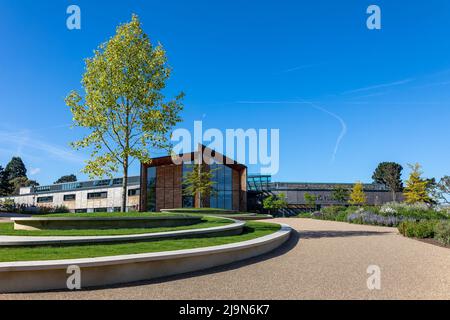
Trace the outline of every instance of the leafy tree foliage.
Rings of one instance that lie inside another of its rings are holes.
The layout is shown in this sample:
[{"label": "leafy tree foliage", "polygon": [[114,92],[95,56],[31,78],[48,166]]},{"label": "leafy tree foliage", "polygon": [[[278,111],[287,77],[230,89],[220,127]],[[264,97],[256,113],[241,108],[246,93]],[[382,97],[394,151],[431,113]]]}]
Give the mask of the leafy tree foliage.
[{"label": "leafy tree foliage", "polygon": [[309,193],[305,193],[304,195],[304,199],[306,203],[311,209],[315,209],[317,204],[317,196]]},{"label": "leafy tree foliage", "polygon": [[357,182],[354,186],[350,194],[349,204],[354,205],[363,205],[367,203],[367,197],[365,193],[364,192],[364,188],[362,183],[361,182]]},{"label": "leafy tree foliage", "polygon": [[332,195],[332,199],[338,202],[343,203],[347,203],[349,199],[349,190],[346,189],[338,186],[337,186],[333,188]]},{"label": "leafy tree foliage", "polygon": [[283,193],[281,193],[277,195],[271,195],[264,199],[263,201],[263,205],[264,209],[269,210],[269,212],[276,211],[286,208],[287,208],[288,204],[286,200],[286,195]]},{"label": "leafy tree foliage", "polygon": [[56,184],[67,183],[72,182],[76,182],[77,180],[77,179],[76,175],[72,174],[71,175],[67,175],[63,176],[53,183]]},{"label": "leafy tree foliage", "polygon": [[119,26],[114,36],[96,50],[94,57],[86,60],[86,71],[81,81],[85,92],[84,98],[73,90],[65,99],[73,114],[74,126],[86,128],[90,133],[82,139],[71,144],[76,149],[91,148],[91,156],[83,170],[92,177],[111,176],[120,169],[123,173],[123,186],[122,211],[126,210],[128,170],[133,158],[143,162],[150,162],[150,148],[171,150],[169,137],[173,127],[181,120],[179,113],[182,109],[181,100],[184,94],[180,94],[166,103],[163,91],[170,76],[171,69],[167,65],[166,53],[161,45],[154,47],[145,33],[137,16],[133,14],[131,22]]},{"label": "leafy tree foliage", "polygon": [[20,193],[20,188],[29,187],[39,186],[39,183],[34,180],[30,180],[26,177],[19,177],[12,179],[10,182],[12,186],[12,194],[15,195],[19,195]]},{"label": "leafy tree foliage", "polygon": [[27,175],[27,170],[25,166],[25,165],[20,157],[13,157],[9,163],[6,166],[5,170],[8,176],[8,180],[10,181],[16,178],[21,177],[26,177]]},{"label": "leafy tree foliage", "polygon": [[429,194],[430,190],[430,181],[421,177],[423,173],[421,170],[421,165],[417,163],[409,166],[411,171],[409,178],[406,182],[406,186],[404,190],[405,202],[412,204],[415,203],[431,203],[432,199]]},{"label": "leafy tree foliage", "polygon": [[215,171],[209,169],[209,167],[203,164],[195,164],[192,171],[187,173],[184,179],[184,187],[183,191],[184,195],[196,197],[196,196],[200,196],[200,202],[204,207],[211,195],[216,192],[214,188],[215,183],[213,180],[213,172]]},{"label": "leafy tree foliage", "polygon": [[6,196],[10,195],[12,191],[12,187],[9,181],[9,178],[7,173],[0,165],[0,196]]},{"label": "leafy tree foliage", "polygon": [[379,164],[374,173],[372,179],[373,177],[374,182],[385,185],[390,191],[391,189],[393,201],[396,201],[396,193],[403,190],[403,183],[401,179],[402,172],[403,168],[400,164],[393,162],[384,162]]},{"label": "leafy tree foliage", "polygon": [[437,184],[436,187],[433,191],[434,196],[436,200],[442,203],[450,204],[450,176],[443,176]]}]

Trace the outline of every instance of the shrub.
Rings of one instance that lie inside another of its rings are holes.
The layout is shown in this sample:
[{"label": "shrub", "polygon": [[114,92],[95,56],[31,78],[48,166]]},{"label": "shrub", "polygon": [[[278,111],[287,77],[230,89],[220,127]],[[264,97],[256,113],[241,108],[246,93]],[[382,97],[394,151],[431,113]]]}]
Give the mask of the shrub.
[{"label": "shrub", "polygon": [[389,216],[385,216],[369,211],[363,210],[365,209],[361,209],[347,216],[347,221],[351,223],[364,224],[384,226],[393,227],[399,225],[403,221],[404,217]]},{"label": "shrub", "polygon": [[445,245],[450,245],[450,221],[441,221],[436,225],[435,230],[435,238],[441,243]]},{"label": "shrub", "polygon": [[391,202],[383,205],[379,211],[380,214],[388,216],[398,216],[410,218],[418,220],[443,219],[447,219],[449,218],[448,214],[444,211],[434,210],[428,205],[423,203],[411,204]]},{"label": "shrub", "polygon": [[403,235],[407,237],[420,238],[420,239],[429,238],[434,238],[435,234],[435,229],[439,222],[435,220],[424,220],[422,221],[405,221],[400,224],[398,228],[399,232]]}]

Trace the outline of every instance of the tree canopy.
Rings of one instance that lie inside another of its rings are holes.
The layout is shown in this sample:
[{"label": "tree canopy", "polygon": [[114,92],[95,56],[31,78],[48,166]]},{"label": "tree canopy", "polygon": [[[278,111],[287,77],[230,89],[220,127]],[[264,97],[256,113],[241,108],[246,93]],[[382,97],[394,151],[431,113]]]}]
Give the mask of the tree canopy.
[{"label": "tree canopy", "polygon": [[181,120],[179,113],[182,109],[181,101],[183,97],[182,92],[172,100],[166,101],[163,91],[170,76],[171,70],[167,64],[166,52],[161,45],[153,46],[148,36],[143,30],[138,17],[133,14],[131,22],[120,25],[115,34],[108,42],[102,44],[94,52],[94,57],[86,59],[86,70],[81,81],[85,92],[84,97],[74,90],[66,97],[66,104],[70,107],[73,114],[74,126],[86,128],[89,133],[82,139],[71,144],[75,149],[88,148],[92,151],[83,171],[93,177],[111,176],[120,169],[124,174],[122,210],[126,210],[128,168],[134,159],[144,162],[150,162],[150,148],[170,150],[171,145],[169,137],[174,126]]},{"label": "tree canopy", "polygon": [[399,192],[403,190],[403,183],[401,179],[402,172],[403,168],[400,164],[393,162],[383,162],[378,165],[375,171],[372,178],[373,178],[374,182],[385,185],[392,193],[393,201],[396,201],[396,192]]},{"label": "tree canopy", "polygon": [[338,202],[342,203],[346,203],[349,199],[349,190],[346,189],[338,186],[337,186],[333,188],[332,195],[332,199]]},{"label": "tree canopy", "polygon": [[415,203],[431,203],[432,199],[429,194],[430,190],[429,188],[430,184],[430,180],[422,178],[423,173],[421,170],[421,165],[417,163],[413,165],[409,165],[411,172],[409,178],[406,182],[406,186],[404,190],[405,202],[412,204]]},{"label": "tree canopy", "polygon": [[209,169],[206,165],[202,164],[192,164],[192,171],[186,173],[183,182],[184,186],[183,190],[183,194],[188,196],[192,196],[194,197],[198,195],[200,197],[202,205],[205,205],[205,203],[210,196],[216,192],[214,188],[215,184],[213,180],[214,171]]},{"label": "tree canopy", "polygon": [[279,193],[281,194],[271,195],[267,197],[263,200],[263,205],[264,209],[269,210],[269,212],[280,210],[286,208],[287,208],[288,204],[286,200],[286,195],[283,193]]},{"label": "tree canopy", "polygon": [[354,186],[350,194],[349,204],[354,205],[363,205],[367,203],[367,197],[365,193],[364,192],[364,187],[362,183],[361,182],[357,182]]},{"label": "tree canopy", "polygon": [[66,175],[61,177],[56,181],[53,183],[56,184],[67,183],[72,182],[76,182],[77,180],[77,179],[76,175],[72,174],[68,175]]},{"label": "tree canopy", "polygon": [[7,172],[2,168],[4,167],[0,166],[0,196],[7,196],[11,194],[12,190],[12,186],[9,181],[9,178]]},{"label": "tree canopy", "polygon": [[7,174],[10,181],[16,178],[21,177],[26,177],[27,175],[27,170],[24,163],[20,157],[13,157],[7,165],[6,164],[5,170]]}]

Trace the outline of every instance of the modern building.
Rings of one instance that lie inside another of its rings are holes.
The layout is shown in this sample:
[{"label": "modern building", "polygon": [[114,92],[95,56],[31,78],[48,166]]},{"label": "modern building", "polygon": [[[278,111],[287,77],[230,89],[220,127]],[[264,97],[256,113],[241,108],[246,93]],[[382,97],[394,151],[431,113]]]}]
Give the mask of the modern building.
[{"label": "modern building", "polygon": [[[182,208],[190,208],[202,206],[206,207],[219,208],[228,210],[247,211],[247,167],[213,150],[209,149],[200,144],[197,151],[181,155],[175,160],[170,156],[152,159],[151,163],[141,163],[141,198],[140,207],[141,211],[160,211],[161,209]],[[195,169],[195,163],[202,164],[202,170],[211,170],[213,178],[215,191],[208,199],[200,199],[200,195],[193,196],[185,195],[183,191],[186,186],[184,183],[187,173]]]},{"label": "modern building", "polygon": [[[72,212],[78,213],[93,212],[113,212],[121,210],[122,192],[122,177],[115,179],[110,179],[81,182],[75,182],[45,186],[21,188],[20,195],[1,198],[2,199],[12,199],[18,205],[23,205],[29,207],[52,207],[65,206]],[[136,212],[139,208],[140,182],[140,177],[137,176],[128,178],[128,187],[127,210]]]},{"label": "modern building", "polygon": [[[283,193],[286,197],[289,212],[296,213],[311,209],[304,198],[306,194],[313,195],[316,199],[316,205],[317,209],[325,206],[338,205],[347,205],[347,203],[340,202],[334,199],[333,194],[334,190],[338,188],[344,189],[349,191],[353,188],[354,184],[350,183],[320,183],[272,182],[270,176],[253,175],[249,175],[248,180],[248,200],[250,209],[258,211],[262,211],[262,199],[271,194],[279,194]],[[367,199],[367,205],[379,205],[393,201],[393,196],[391,191],[385,186],[381,184],[364,184],[363,186]],[[396,196],[396,201],[403,201],[403,193],[397,191]]]},{"label": "modern building", "polygon": [[[156,212],[162,209],[204,207],[219,208],[229,210],[259,212],[264,212],[261,201],[270,194],[285,194],[289,207],[282,213],[293,214],[312,209],[304,200],[307,193],[317,198],[316,205],[317,209],[324,206],[337,205],[347,205],[333,199],[333,192],[337,187],[349,190],[354,186],[349,183],[304,183],[272,182],[271,176],[263,175],[248,175],[246,166],[200,144],[196,151],[178,156],[175,160],[170,156],[155,158],[148,163],[141,163],[141,175],[128,178],[128,188],[127,207],[128,211]],[[1,199],[12,199],[18,205],[24,205],[30,207],[52,207],[65,206],[72,212],[78,213],[91,212],[113,212],[121,210],[122,194],[122,178],[68,183],[26,188],[21,188],[20,195]],[[195,168],[194,163],[202,163],[202,170],[211,170],[216,191],[206,199],[201,199],[199,195],[193,196],[185,195],[185,176]],[[377,205],[392,201],[392,194],[384,185],[374,184],[364,184],[364,190],[367,196],[368,204]],[[403,193],[397,193],[397,200],[403,200]]]}]

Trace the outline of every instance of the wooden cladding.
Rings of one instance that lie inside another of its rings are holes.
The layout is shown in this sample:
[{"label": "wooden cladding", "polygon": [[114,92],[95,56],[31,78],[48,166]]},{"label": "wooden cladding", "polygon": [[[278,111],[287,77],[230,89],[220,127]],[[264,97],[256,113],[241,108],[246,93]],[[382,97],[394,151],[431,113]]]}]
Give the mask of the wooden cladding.
[{"label": "wooden cladding", "polygon": [[169,166],[165,166],[157,167],[156,176],[156,210],[159,211],[162,209],[181,208],[182,206],[182,165],[171,165]]}]

